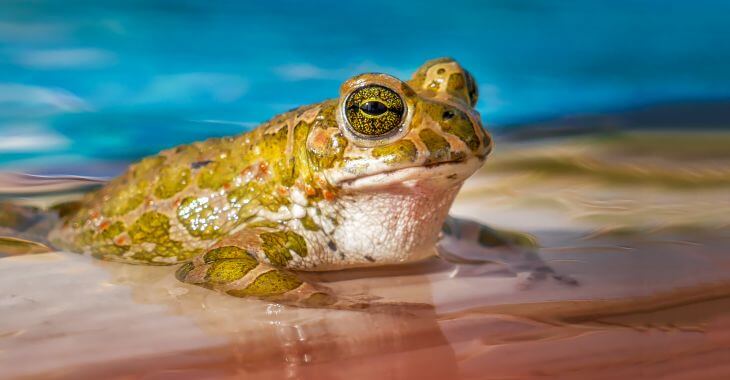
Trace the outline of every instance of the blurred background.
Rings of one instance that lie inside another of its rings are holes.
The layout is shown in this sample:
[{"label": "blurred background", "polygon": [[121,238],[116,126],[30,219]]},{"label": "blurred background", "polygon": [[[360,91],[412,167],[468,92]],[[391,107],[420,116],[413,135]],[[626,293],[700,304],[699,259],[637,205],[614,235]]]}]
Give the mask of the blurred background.
[{"label": "blurred background", "polygon": [[0,170],[46,174],[115,175],[132,160],[164,148],[209,137],[240,133],[287,109],[337,96],[338,85],[351,75],[369,71],[386,72],[406,79],[425,59],[452,55],[477,77],[481,94],[478,107],[489,127],[499,135],[518,135],[524,138],[616,128],[718,129],[730,124],[730,2],[718,0],[572,1],[533,0],[451,1],[374,1],[347,3],[340,1],[211,1],[112,0],[102,1],[4,0],[0,2]]}]

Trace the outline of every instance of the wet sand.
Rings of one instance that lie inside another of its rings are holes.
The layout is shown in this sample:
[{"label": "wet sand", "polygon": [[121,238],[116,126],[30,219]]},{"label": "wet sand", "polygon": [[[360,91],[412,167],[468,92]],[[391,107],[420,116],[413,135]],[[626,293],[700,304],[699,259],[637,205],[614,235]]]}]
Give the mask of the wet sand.
[{"label": "wet sand", "polygon": [[388,307],[362,311],[301,309],[232,298],[177,282],[169,268],[134,266],[103,262],[66,252],[0,258],[0,366],[3,378],[111,378],[178,379],[182,378],[331,379],[522,379],[527,378],[594,379],[724,379],[730,377],[730,190],[730,152],[725,152],[730,135],[646,133],[498,144],[493,159],[474,177],[467,182],[453,209],[454,214],[535,235],[541,244],[541,254],[557,271],[579,280],[579,286],[569,286],[550,280],[535,283],[512,275],[497,265],[457,266],[435,259],[408,266],[324,273],[315,276],[342,293],[374,296]]}]

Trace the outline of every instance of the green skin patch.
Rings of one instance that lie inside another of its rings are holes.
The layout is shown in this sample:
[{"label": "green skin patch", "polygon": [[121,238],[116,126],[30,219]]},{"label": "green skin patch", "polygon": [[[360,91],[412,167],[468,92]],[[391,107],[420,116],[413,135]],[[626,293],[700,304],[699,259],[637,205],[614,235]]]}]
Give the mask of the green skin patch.
[{"label": "green skin patch", "polygon": [[277,270],[273,270],[262,274],[246,287],[242,289],[227,290],[227,294],[237,297],[270,297],[280,295],[299,287],[303,282],[291,273]]},{"label": "green skin patch", "polygon": [[236,173],[234,168],[229,163],[229,161],[217,161],[209,164],[204,168],[201,171],[198,176],[198,186],[203,189],[207,189],[218,190],[224,185],[232,181]]},{"label": "green skin patch", "polygon": [[100,238],[103,240],[108,241],[119,235],[125,231],[125,227],[123,222],[117,221],[105,229],[100,233]]},{"label": "green skin patch", "polygon": [[468,117],[463,113],[459,111],[450,111],[454,113],[454,116],[446,120],[441,121],[441,127],[444,132],[452,134],[456,136],[464,142],[472,151],[476,151],[480,146],[479,138],[476,134],[474,127]]},{"label": "green skin patch", "polygon": [[293,258],[290,251],[294,252],[301,257],[307,257],[307,249],[306,242],[302,236],[292,231],[279,231],[275,232],[267,232],[259,234],[262,242],[262,250],[272,264],[276,266],[284,266]]},{"label": "green skin patch", "polygon": [[274,186],[270,184],[256,181],[252,181],[233,189],[229,192],[228,197],[229,202],[241,205],[239,215],[244,221],[254,215],[257,207],[261,206],[271,211],[277,211],[280,206],[290,204],[288,198],[283,198],[274,194]]},{"label": "green skin patch", "polygon": [[133,243],[138,245],[144,243],[154,243],[154,249],[150,251],[138,250],[133,257],[138,260],[145,261],[154,262],[156,257],[176,258],[178,262],[190,259],[198,251],[194,250],[186,250],[181,242],[172,240],[169,235],[170,223],[168,217],[160,213],[151,211],[143,214],[136,221],[129,229],[129,235]]},{"label": "green skin patch", "polygon": [[204,262],[208,264],[212,263],[218,260],[229,259],[254,259],[248,252],[241,248],[233,246],[225,246],[223,247],[215,248],[205,253],[204,258]]},{"label": "green skin patch", "polygon": [[91,252],[94,257],[103,258],[110,256],[120,255],[128,251],[129,245],[116,245],[112,239],[126,231],[123,222],[118,221],[100,231],[91,229],[85,230],[76,237],[76,244],[86,247]]},{"label": "green skin patch", "polygon": [[300,219],[300,221],[302,225],[306,230],[311,231],[318,231],[321,229],[319,225],[308,215],[306,215],[306,216]]},{"label": "green skin patch", "polygon": [[448,142],[446,139],[439,135],[431,129],[424,129],[419,134],[419,136],[426,146],[429,151],[429,161],[441,161],[445,159],[449,156],[451,150]]},{"label": "green skin patch", "polygon": [[287,187],[292,185],[294,180],[294,159],[287,157],[282,153],[286,152],[288,139],[288,131],[286,127],[282,127],[276,133],[265,134],[261,143],[259,144],[261,155],[269,165],[271,171],[271,175],[274,180],[269,182],[271,185],[280,184]]},{"label": "green skin patch", "polygon": [[461,98],[469,98],[469,94],[465,79],[463,74],[459,73],[454,73],[449,76],[447,87],[447,91],[456,97]]},{"label": "green skin patch", "polygon": [[191,172],[187,167],[181,166],[166,166],[161,171],[159,180],[154,192],[155,196],[161,199],[166,199],[171,197],[183,190],[188,184],[190,180]]},{"label": "green skin patch", "polygon": [[118,216],[126,214],[140,206],[150,191],[151,184],[144,176],[151,171],[155,171],[161,168],[165,162],[165,158],[161,156],[153,156],[144,159],[137,164],[132,166],[128,172],[123,176],[111,182],[106,189],[102,189],[102,193],[109,193],[115,195],[104,202],[102,210],[105,215],[112,216]]},{"label": "green skin patch", "polygon": [[226,284],[240,279],[257,266],[258,266],[258,262],[251,257],[246,258],[218,260],[211,265],[206,274],[205,281],[211,285],[217,285]]},{"label": "green skin patch", "polygon": [[390,164],[413,162],[416,160],[418,152],[414,143],[406,139],[402,139],[392,144],[380,147],[374,148],[372,152],[373,157],[378,158],[382,158],[385,163]]},{"label": "green skin patch", "polygon": [[192,236],[208,240],[219,237],[224,233],[218,224],[218,216],[214,212],[213,208],[207,203],[207,198],[200,198],[188,197],[183,199],[177,210],[177,217],[180,222]]},{"label": "green skin patch", "polygon": [[123,215],[137,208],[142,204],[149,189],[149,182],[145,180],[140,180],[119,189],[114,198],[107,203],[105,203],[102,209],[105,215],[114,216],[118,216]]}]

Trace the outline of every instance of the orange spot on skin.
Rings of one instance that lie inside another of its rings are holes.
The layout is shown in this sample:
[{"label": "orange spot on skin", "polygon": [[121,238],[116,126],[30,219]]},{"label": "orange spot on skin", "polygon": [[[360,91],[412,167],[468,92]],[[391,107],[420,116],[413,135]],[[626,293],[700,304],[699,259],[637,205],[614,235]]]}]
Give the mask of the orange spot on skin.
[{"label": "orange spot on skin", "polygon": [[104,230],[108,228],[111,224],[111,222],[107,220],[104,220],[99,226],[100,229]]},{"label": "orange spot on skin", "polygon": [[268,164],[264,163],[266,162],[261,162],[259,165],[259,169],[258,176],[263,177],[268,177],[269,175],[269,171]]},{"label": "orange spot on skin", "polygon": [[224,189],[226,190],[230,190],[231,186],[231,183],[225,183],[223,186]]},{"label": "orange spot on skin", "polygon": [[113,239],[113,243],[118,246],[123,246],[130,245],[130,240],[128,236],[124,235],[120,235]]},{"label": "orange spot on skin", "polygon": [[336,199],[336,194],[328,190],[323,190],[323,194],[324,198],[328,201],[332,201]]},{"label": "orange spot on skin", "polygon": [[311,141],[312,146],[315,150],[324,151],[328,146],[329,142],[329,138],[328,134],[323,131],[324,130],[318,128],[314,132],[312,136]]},{"label": "orange spot on skin", "polygon": [[317,190],[314,187],[310,186],[306,186],[305,189],[305,194],[309,197],[313,196],[317,194]]},{"label": "orange spot on skin", "polygon": [[243,175],[244,176],[248,175],[250,173],[254,172],[254,168],[250,165],[241,170],[239,174]]},{"label": "orange spot on skin", "polygon": [[284,197],[289,195],[289,192],[287,188],[281,187],[277,187],[277,192],[280,196]]}]

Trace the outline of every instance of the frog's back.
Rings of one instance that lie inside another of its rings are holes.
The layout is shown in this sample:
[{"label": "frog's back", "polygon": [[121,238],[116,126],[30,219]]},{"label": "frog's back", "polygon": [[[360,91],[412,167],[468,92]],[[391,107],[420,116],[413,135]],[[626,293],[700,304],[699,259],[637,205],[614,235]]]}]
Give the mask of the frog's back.
[{"label": "frog's back", "polygon": [[296,126],[308,131],[321,109],[321,104],[295,110],[281,115],[251,131],[235,137],[215,138],[166,150],[131,165],[127,171],[97,191],[86,195],[82,200],[78,210],[65,218],[50,234],[50,240],[59,247],[77,252],[87,253],[109,260],[137,263],[170,264],[186,261],[241,224],[252,220],[261,208],[276,211],[286,199],[276,195],[302,173],[297,168],[296,149],[293,145]]}]

